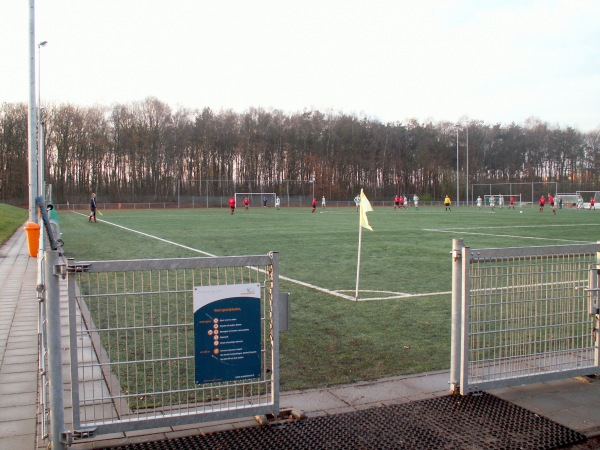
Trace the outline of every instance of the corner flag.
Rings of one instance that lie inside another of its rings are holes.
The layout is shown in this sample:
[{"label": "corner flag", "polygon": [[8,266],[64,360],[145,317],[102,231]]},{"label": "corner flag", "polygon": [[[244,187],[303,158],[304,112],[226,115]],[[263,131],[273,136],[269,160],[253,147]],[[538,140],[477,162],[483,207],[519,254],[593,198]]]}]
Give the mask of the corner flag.
[{"label": "corner flag", "polygon": [[359,212],[360,218],[359,231],[358,250],[357,271],[356,286],[355,297],[355,301],[358,301],[359,284],[360,274],[360,264],[362,241],[362,229],[363,227],[373,231],[371,227],[368,222],[368,219],[366,213],[373,211],[373,209],[369,201],[365,195],[362,188],[361,190],[360,195],[360,201]]},{"label": "corner flag", "polygon": [[374,231],[369,224],[368,219],[366,213],[373,211],[372,207],[369,201],[365,195],[362,188],[360,194],[360,226],[368,229]]}]

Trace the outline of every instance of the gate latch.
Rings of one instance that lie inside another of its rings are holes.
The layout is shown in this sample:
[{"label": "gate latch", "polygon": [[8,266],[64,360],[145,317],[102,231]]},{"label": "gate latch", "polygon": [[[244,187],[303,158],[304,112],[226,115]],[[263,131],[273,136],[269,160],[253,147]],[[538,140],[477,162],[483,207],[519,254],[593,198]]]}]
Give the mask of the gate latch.
[{"label": "gate latch", "polygon": [[592,315],[600,314],[600,306],[598,300],[598,292],[600,292],[600,288],[585,288],[584,290],[585,292],[589,292],[589,314]]},{"label": "gate latch", "polygon": [[590,269],[588,281],[588,288],[584,288],[584,291],[589,293],[589,315],[596,315],[600,314],[600,306],[598,296],[598,292],[600,292],[599,282],[600,280],[600,267],[596,264],[590,265]]}]

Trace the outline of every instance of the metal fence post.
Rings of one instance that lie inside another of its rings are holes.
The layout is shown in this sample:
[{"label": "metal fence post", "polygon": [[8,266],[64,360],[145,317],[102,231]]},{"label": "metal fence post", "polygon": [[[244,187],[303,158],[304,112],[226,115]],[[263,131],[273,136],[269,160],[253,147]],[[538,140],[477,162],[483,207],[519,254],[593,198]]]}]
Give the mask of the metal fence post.
[{"label": "metal fence post", "polygon": [[[594,328],[595,346],[594,360],[596,367],[600,367],[600,314],[596,314],[594,325],[595,329]],[[596,272],[593,276],[595,283],[597,284],[600,277],[600,252],[596,252]],[[600,244],[600,240],[596,242]]]},{"label": "metal fence post", "polygon": [[272,290],[271,294],[272,310],[271,324],[272,322],[273,358],[272,365],[273,377],[272,400],[274,407],[275,414],[279,413],[280,381],[279,352],[279,328],[280,324],[279,301],[279,252],[271,252],[272,264],[273,269],[272,278]]},{"label": "metal fence post", "polygon": [[461,363],[461,334],[462,312],[462,261],[464,250],[464,246],[463,239],[453,239],[452,260],[452,297],[451,340],[451,357],[450,380],[450,390],[454,393],[459,393],[459,386]]},{"label": "metal fence post", "polygon": [[62,450],[66,448],[61,439],[64,427],[63,385],[62,370],[61,339],[59,274],[57,273],[58,251],[52,250],[45,252],[46,311],[47,325],[48,360],[48,371],[50,391],[50,436],[53,450]]}]

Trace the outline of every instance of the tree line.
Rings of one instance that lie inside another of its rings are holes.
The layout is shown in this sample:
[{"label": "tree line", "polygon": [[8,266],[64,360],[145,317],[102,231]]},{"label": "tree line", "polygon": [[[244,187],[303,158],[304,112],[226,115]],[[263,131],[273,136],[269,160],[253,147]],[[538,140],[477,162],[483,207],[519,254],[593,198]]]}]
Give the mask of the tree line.
[{"label": "tree line", "polygon": [[[291,195],[306,195],[306,182],[311,182],[316,196],[324,195],[331,200],[353,198],[362,187],[374,199],[390,199],[397,193],[416,194],[437,199],[456,194],[457,140],[460,192],[466,191],[467,146],[469,183],[526,182],[559,182],[563,192],[600,189],[600,129],[585,134],[571,127],[552,126],[538,119],[531,119],[522,124],[488,124],[475,120],[464,121],[458,130],[453,122],[419,122],[415,120],[390,123],[351,114],[307,110],[294,113],[253,108],[241,113],[230,111],[173,109],[156,98],[148,98],[143,101],[109,106],[50,105],[43,109],[44,144],[46,156],[46,183],[52,183],[55,203],[86,202],[91,192],[96,192],[106,202],[172,201],[179,195],[230,195],[234,192],[281,192],[286,188]],[[0,201],[26,204],[28,197],[27,104],[3,103],[0,107]]]}]

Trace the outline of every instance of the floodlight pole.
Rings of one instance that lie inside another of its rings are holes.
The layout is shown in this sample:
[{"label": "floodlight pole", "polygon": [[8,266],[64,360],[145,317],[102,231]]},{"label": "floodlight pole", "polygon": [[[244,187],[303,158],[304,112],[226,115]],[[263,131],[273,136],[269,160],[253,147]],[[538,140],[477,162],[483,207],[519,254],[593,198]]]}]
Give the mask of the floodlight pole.
[{"label": "floodlight pole", "polygon": [[44,173],[45,161],[42,122],[41,88],[41,48],[47,45],[48,41],[42,41],[37,45],[38,49],[38,90],[37,107],[38,117],[37,121],[38,157],[38,187],[39,193],[45,200],[44,191]]},{"label": "floodlight pole", "polygon": [[466,130],[466,205],[469,206],[469,136],[468,129],[469,131],[468,124],[467,123]]},{"label": "floodlight pole", "polygon": [[29,86],[28,109],[28,167],[29,189],[29,222],[37,222],[36,199],[38,195],[38,176],[36,152],[36,117],[35,110],[36,104],[35,81],[35,0],[29,0]]},{"label": "floodlight pole", "polygon": [[456,160],[457,158],[456,167],[456,206],[459,206],[459,197],[460,199],[459,190],[459,129],[460,125],[456,123],[455,128],[456,126]]}]

